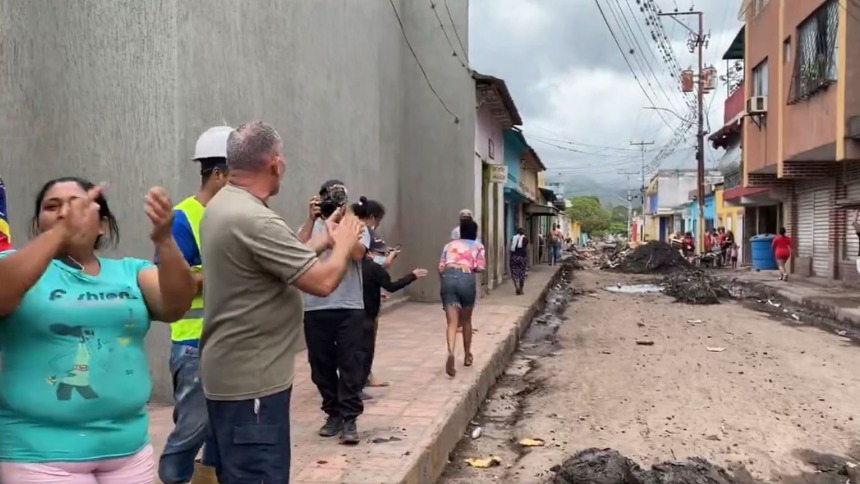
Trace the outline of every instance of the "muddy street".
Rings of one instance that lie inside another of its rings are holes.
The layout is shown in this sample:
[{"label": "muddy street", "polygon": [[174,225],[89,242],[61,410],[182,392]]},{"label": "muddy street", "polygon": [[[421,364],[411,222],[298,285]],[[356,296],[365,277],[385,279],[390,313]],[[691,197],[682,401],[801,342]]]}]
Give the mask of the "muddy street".
[{"label": "muddy street", "polygon": [[[567,306],[560,309],[560,317],[545,316],[534,323],[517,353],[458,446],[440,484],[499,482],[522,483],[552,482],[556,473],[550,470],[578,452],[591,448],[612,448],[646,469],[657,463],[699,457],[730,470],[742,482],[827,484],[853,482],[853,460],[860,457],[860,414],[860,347],[850,339],[793,319],[755,310],[757,305],[730,301],[719,305],[695,306],[675,303],[666,295],[650,292],[635,294],[606,291],[607,286],[651,281],[646,277],[591,270],[574,272]],[[469,465],[466,458],[499,458],[486,469]]]}]

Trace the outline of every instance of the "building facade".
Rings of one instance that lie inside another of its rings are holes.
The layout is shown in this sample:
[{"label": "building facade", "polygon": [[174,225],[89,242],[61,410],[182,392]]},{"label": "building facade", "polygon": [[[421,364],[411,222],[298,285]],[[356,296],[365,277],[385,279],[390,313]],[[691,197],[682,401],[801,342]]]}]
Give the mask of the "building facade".
[{"label": "building facade", "polygon": [[477,107],[475,138],[475,157],[476,177],[480,185],[477,190],[481,200],[474,206],[481,208],[475,215],[480,222],[482,240],[486,248],[487,269],[482,275],[482,281],[485,291],[489,291],[501,284],[505,273],[506,250],[508,238],[505,231],[504,187],[508,179],[505,152],[505,131],[523,123],[505,82],[501,79],[474,72]]},{"label": "building facade", "polygon": [[[860,6],[855,2],[841,3],[837,0],[772,0],[768,2],[750,2],[745,11],[743,38],[744,79],[746,100],[743,125],[743,178],[739,188],[747,202],[766,197],[772,203],[755,205],[756,216],[745,210],[744,227],[746,235],[754,235],[753,227],[768,231],[786,227],[796,244],[792,270],[797,274],[860,283],[855,267],[857,237],[850,223],[860,203],[860,92],[852,88],[860,79],[860,24],[851,18],[860,16]],[[727,188],[726,200],[735,200]]]},{"label": "building facade", "polygon": [[[307,202],[325,180],[338,177],[349,185],[352,198],[364,195],[384,203],[388,212],[380,230],[389,242],[405,247],[395,272],[434,264],[463,207],[475,208],[475,84],[470,72],[452,57],[432,9],[416,2],[395,0],[394,5],[426,72],[455,120],[430,90],[404,39],[389,2],[255,2],[252,8],[226,0],[138,2],[91,1],[85,2],[0,2],[0,35],[4,53],[0,58],[0,172],[6,183],[13,241],[26,241],[36,190],[50,178],[73,175],[110,183],[107,195],[119,220],[122,240],[116,254],[151,258],[147,219],[139,202],[149,186],[164,185],[176,201],[195,192],[200,182],[199,167],[190,161],[196,138],[208,127],[264,119],[283,134],[287,171],[280,194],[271,202],[294,227],[307,215]],[[153,400],[168,401],[172,392],[168,369],[169,327],[157,323],[149,334],[149,347],[155,384]],[[449,1],[453,24],[446,18],[446,27],[457,29],[464,42],[468,41],[468,2]],[[439,278],[426,277],[408,287],[409,296],[422,302],[439,298]]]},{"label": "building facade", "polygon": [[[654,240],[667,241],[670,235],[676,228],[675,218],[676,214],[676,208],[690,201],[690,192],[696,189],[698,180],[696,170],[660,170],[652,176],[645,193],[645,240]],[[714,171],[706,172],[705,181],[706,186],[719,182],[723,179],[721,173]]]}]

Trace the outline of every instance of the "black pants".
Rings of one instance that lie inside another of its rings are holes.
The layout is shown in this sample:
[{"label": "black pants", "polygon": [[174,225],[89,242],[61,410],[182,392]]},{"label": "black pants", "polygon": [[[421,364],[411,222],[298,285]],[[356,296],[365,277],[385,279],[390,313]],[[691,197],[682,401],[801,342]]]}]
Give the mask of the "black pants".
[{"label": "black pants", "polygon": [[378,318],[372,318],[369,316],[365,316],[364,320],[362,342],[362,350],[365,356],[362,384],[366,385],[370,375],[375,354],[375,350],[378,327]]},{"label": "black pants", "polygon": [[322,411],[331,416],[339,416],[347,420],[353,420],[363,413],[363,403],[360,397],[360,393],[364,386],[365,356],[363,349],[363,342],[365,314],[363,310],[329,310],[305,311],[304,316],[305,334],[312,381],[317,387],[322,398]]},{"label": "black pants", "polygon": [[290,410],[291,388],[263,398],[237,401],[219,401],[207,399],[206,403],[212,435],[211,445],[216,447],[218,458],[216,465],[216,472],[219,484],[239,484],[269,482],[286,483],[290,478],[290,460],[291,454],[290,431]]}]

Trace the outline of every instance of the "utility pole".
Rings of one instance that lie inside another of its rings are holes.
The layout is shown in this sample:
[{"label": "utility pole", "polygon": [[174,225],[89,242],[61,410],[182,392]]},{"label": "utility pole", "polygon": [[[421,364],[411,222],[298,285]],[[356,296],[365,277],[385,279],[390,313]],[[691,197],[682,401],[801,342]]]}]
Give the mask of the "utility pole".
[{"label": "utility pole", "polygon": [[704,143],[704,114],[703,103],[705,90],[703,75],[704,68],[703,59],[703,52],[707,42],[707,37],[704,32],[703,11],[690,11],[688,12],[661,13],[657,16],[667,16],[677,21],[676,16],[696,15],[698,19],[698,30],[694,31],[679,21],[678,22],[690,31],[691,36],[687,43],[691,53],[697,50],[698,58],[698,67],[696,75],[697,97],[697,195],[699,212],[698,217],[698,225],[696,229],[696,240],[699,253],[704,250],[704,231],[705,223],[704,214],[705,180]]},{"label": "utility pole", "polygon": [[641,184],[640,191],[640,197],[641,215],[644,220],[645,208],[645,190],[646,192],[645,183],[645,147],[656,144],[654,141],[640,141],[636,142],[632,141],[630,143],[631,146],[638,146],[641,154],[640,165]]},{"label": "utility pole", "polygon": [[628,213],[627,218],[627,235],[628,241],[629,243],[632,231],[632,205],[633,197],[631,192],[630,177],[639,173],[635,171],[620,171],[619,173],[626,177],[627,185],[627,194],[626,196]]}]

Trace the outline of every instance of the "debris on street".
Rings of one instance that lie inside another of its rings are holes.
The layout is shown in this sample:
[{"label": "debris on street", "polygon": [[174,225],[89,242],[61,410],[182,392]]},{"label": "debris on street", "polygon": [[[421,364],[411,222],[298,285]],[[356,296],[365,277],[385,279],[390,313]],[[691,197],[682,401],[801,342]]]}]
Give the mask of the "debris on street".
[{"label": "debris on street", "polygon": [[644,346],[652,346],[655,344],[654,341],[648,340],[637,340],[636,343],[637,345]]},{"label": "debris on street", "polygon": [[723,347],[706,347],[707,351],[712,352],[723,352],[727,349]]},{"label": "debris on street", "polygon": [[483,433],[483,428],[479,426],[473,429],[470,435],[472,439],[476,439],[480,438]]},{"label": "debris on street", "polygon": [[492,456],[487,458],[469,458],[464,460],[466,464],[472,467],[477,468],[488,468],[497,466],[501,465],[502,461],[500,457],[496,456]]},{"label": "debris on street", "polygon": [[705,270],[696,269],[683,272],[678,272],[665,276],[662,282],[664,293],[675,298],[676,302],[692,304],[719,304],[722,300],[731,298],[730,293],[722,279]]},{"label": "debris on street", "polygon": [[591,448],[579,452],[566,460],[559,466],[553,468],[556,473],[552,484],[578,484],[582,483],[617,484],[656,484],[661,483],[710,484],[740,484],[728,471],[701,458],[693,458],[681,461],[656,464],[649,470],[642,469],[637,463],[612,449],[601,449]]},{"label": "debris on street", "polygon": [[665,274],[692,269],[693,265],[667,243],[658,241],[651,241],[635,248],[623,247],[611,254],[601,265],[602,269],[634,274]]},{"label": "debris on street", "polygon": [[545,445],[545,441],[541,439],[524,438],[519,441],[519,445],[525,447],[539,447]]}]

